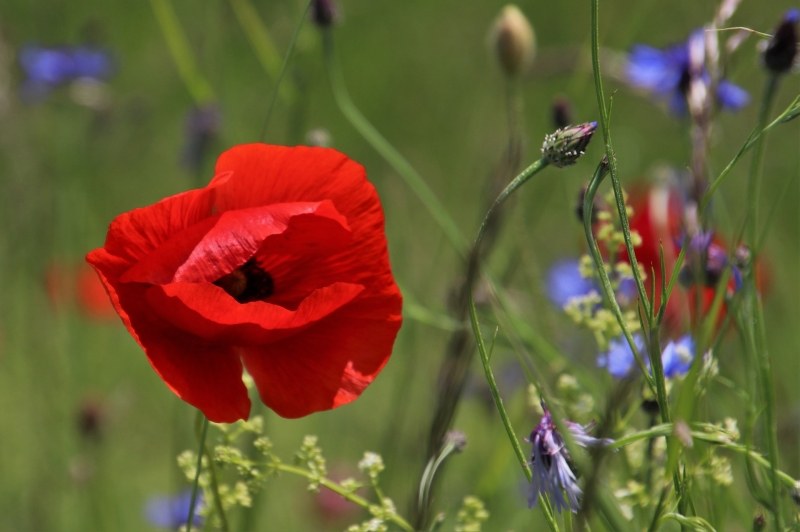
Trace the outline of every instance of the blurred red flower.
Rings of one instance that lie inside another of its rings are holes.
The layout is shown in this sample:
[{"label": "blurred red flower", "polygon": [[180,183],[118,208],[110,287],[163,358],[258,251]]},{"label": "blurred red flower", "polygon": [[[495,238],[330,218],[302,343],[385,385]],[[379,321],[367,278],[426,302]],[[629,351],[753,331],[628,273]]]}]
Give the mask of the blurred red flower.
[{"label": "blurred red flower", "polygon": [[45,290],[53,309],[59,312],[65,311],[77,304],[77,308],[86,316],[95,320],[106,320],[117,315],[110,302],[103,285],[92,269],[84,263],[77,265],[59,261],[54,261],[48,265],[44,277]]},{"label": "blurred red flower", "polygon": [[118,216],[110,226],[104,247],[88,253],[87,261],[95,267],[126,327],[144,350],[156,372],[176,394],[216,422],[232,422],[249,416],[250,400],[242,379],[243,365],[253,377],[263,402],[282,416],[293,418],[340,406],[357,398],[386,364],[401,322],[401,295],[390,271],[381,205],[374,187],[367,181],[364,168],[333,149],[250,144],[235,147],[218,158],[215,177],[205,188],[188,191]]},{"label": "blurred red flower", "polygon": [[[645,283],[649,295],[656,306],[660,305],[660,295],[662,283],[669,282],[684,241],[685,231],[683,220],[686,209],[678,189],[663,186],[636,189],[630,194],[629,203],[634,211],[629,226],[641,236],[642,242],[636,249],[636,256],[641,269],[647,276]],[[722,239],[712,233],[699,233],[690,240],[683,264],[680,280],[685,283],[676,283],[670,295],[665,314],[665,325],[671,333],[678,334],[687,330],[689,320],[694,321],[697,317],[704,318],[711,309],[720,275],[729,262],[735,262],[730,251]],[[726,288],[727,295],[733,295],[740,275],[734,264],[734,273],[729,277]],[[716,323],[720,325],[728,309],[724,299]],[[665,272],[661,271],[659,249],[663,249]],[[706,255],[706,265],[698,264],[700,254]],[[698,274],[695,268],[705,269],[700,279],[694,279]],[[655,282],[656,294],[649,294],[653,279]],[[627,253],[621,248],[621,257],[627,261]],[[759,282],[763,289],[765,284]]]}]

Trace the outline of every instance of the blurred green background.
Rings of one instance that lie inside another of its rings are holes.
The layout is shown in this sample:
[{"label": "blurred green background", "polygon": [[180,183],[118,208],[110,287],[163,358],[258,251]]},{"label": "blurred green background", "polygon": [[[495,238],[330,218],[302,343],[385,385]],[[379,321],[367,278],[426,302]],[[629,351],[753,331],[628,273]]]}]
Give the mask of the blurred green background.
[{"label": "blurred green background", "polygon": [[[177,491],[185,487],[174,463],[178,451],[194,447],[192,409],[168,392],[117,318],[95,319],[78,306],[73,281],[87,251],[102,244],[108,223],[116,214],[209,181],[215,155],[230,145],[258,140],[275,80],[261,66],[228,2],[177,0],[172,3],[221,110],[222,126],[198,176],[180,164],[186,116],[194,103],[177,72],[148,2],[50,1],[3,0],[0,11],[0,278],[3,282],[0,333],[0,531],[147,530],[142,507],[149,496]],[[486,179],[503,155],[506,139],[504,80],[488,45],[489,27],[505,2],[446,0],[344,0],[335,36],[342,67],[353,99],[369,119],[422,174],[467,235],[473,235],[487,202]],[[404,514],[415,488],[447,332],[406,318],[389,365],[359,401],[338,410],[289,421],[267,414],[267,432],[287,459],[307,433],[317,434],[332,470],[352,471],[366,449],[382,453],[387,466],[383,488]],[[461,262],[416,197],[344,119],[334,102],[322,63],[321,39],[310,21],[303,27],[285,82],[296,97],[278,100],[265,140],[283,144],[302,144],[309,129],[325,128],[334,146],[365,165],[384,202],[392,264],[407,299],[444,314],[449,291],[462,274]],[[601,155],[603,145],[595,139],[578,166],[541,173],[513,199],[505,232],[491,263],[513,295],[520,313],[544,337],[592,372],[596,354],[589,335],[575,333],[568,320],[544,298],[543,273],[556,258],[581,254],[583,236],[572,209],[578,191]],[[800,121],[778,128],[768,141],[763,178],[762,213],[775,215],[764,250],[771,288],[766,300],[767,331],[774,362],[782,469],[800,475],[800,313],[800,214]],[[552,129],[551,104],[558,95],[572,101],[575,122],[598,118],[589,57],[589,2],[517,2],[536,30],[539,54],[523,85],[524,165],[538,158],[541,138]],[[525,510],[524,483],[497,417],[479,392],[464,399],[456,424],[470,441],[465,452],[449,461],[436,507],[453,514],[464,495],[480,495],[492,514],[486,530],[531,530],[540,520],[538,512]],[[620,170],[625,186],[646,180],[659,167],[687,168],[689,159],[688,124],[609,77],[607,91],[613,95],[613,123]],[[56,45],[94,42],[112,51],[117,70],[90,108],[77,102],[75,88],[61,87],[40,102],[24,103],[18,94],[23,77],[15,56],[25,43]],[[638,42],[659,46],[676,43],[713,16],[714,1],[601,3],[601,39],[611,76],[614,56]],[[356,512],[339,521],[324,521],[301,480],[284,477],[270,481],[260,498],[257,520],[259,530],[337,530],[364,517]],[[717,173],[732,157],[754,124],[764,80],[752,36],[733,57],[728,76],[751,92],[755,101],[739,114],[721,114],[713,133],[711,167]],[[747,158],[721,188],[717,226],[730,241],[744,218]],[[305,2],[283,0],[254,3],[280,53],[285,51]],[[770,33],[790,1],[744,2],[731,23]],[[504,390],[521,438],[539,421],[527,405],[522,384]],[[732,391],[714,388],[708,400],[708,420],[743,416]],[[736,381],[742,379],[739,343],[732,333],[718,353],[722,374]],[[783,109],[800,90],[797,74],[786,78],[774,109]],[[99,437],[87,437],[77,421],[86,410],[100,412]],[[511,348],[501,334],[493,361],[517,374]],[[757,505],[749,500],[737,515],[749,519]],[[738,463],[735,493],[746,491]],[[602,390],[610,379],[596,370]]]}]

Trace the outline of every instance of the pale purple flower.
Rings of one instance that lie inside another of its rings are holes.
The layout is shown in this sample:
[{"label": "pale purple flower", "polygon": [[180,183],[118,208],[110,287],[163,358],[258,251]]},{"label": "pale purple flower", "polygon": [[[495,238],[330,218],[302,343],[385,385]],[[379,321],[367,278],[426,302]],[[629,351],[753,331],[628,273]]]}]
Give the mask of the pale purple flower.
[{"label": "pale purple flower", "polygon": [[[528,500],[529,507],[535,507],[540,496],[548,496],[558,512],[568,509],[575,514],[579,508],[582,491],[578,485],[576,476],[570,465],[570,458],[563,439],[557,429],[549,411],[545,407],[543,416],[538,425],[532,432],[528,440],[532,445],[532,454],[531,458],[532,474],[531,487]],[[564,421],[576,443],[584,447],[610,444],[612,440],[595,438],[588,435],[586,427],[577,423]]]}]

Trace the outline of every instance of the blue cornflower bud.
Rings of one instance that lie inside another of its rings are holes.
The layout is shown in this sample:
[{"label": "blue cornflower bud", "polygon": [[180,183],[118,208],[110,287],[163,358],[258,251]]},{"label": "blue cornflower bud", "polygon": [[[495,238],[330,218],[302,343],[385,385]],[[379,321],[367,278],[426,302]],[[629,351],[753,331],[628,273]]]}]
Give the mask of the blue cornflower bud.
[{"label": "blue cornflower bud", "polygon": [[785,73],[791,69],[797,56],[798,46],[798,30],[797,25],[800,20],[800,9],[795,8],[787,11],[782,20],[775,30],[774,34],[769,41],[763,54],[763,60],[766,67],[771,71],[777,74]]},{"label": "blue cornflower bud", "polygon": [[597,127],[597,122],[593,121],[577,125],[570,126],[563,128],[557,130],[553,133],[546,135],[542,147],[542,155],[553,165],[559,167],[564,167],[574,164],[582,155]]}]

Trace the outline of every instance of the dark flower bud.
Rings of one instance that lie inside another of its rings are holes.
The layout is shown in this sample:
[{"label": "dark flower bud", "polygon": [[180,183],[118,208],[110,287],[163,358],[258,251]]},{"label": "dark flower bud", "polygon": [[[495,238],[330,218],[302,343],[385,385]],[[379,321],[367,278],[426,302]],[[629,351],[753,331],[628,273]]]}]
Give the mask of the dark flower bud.
[{"label": "dark flower bud", "polygon": [[88,398],[83,401],[78,410],[76,417],[76,423],[78,431],[84,438],[95,440],[99,440],[101,436],[105,418],[105,412],[101,403],[97,399]]},{"label": "dark flower bud", "polygon": [[765,529],[766,523],[766,519],[763,513],[759,513],[753,518],[752,528],[753,532],[759,532]]},{"label": "dark flower bud", "polygon": [[558,97],[553,101],[552,108],[552,117],[553,123],[556,128],[563,128],[572,123],[572,106],[569,100],[565,97]]},{"label": "dark flower bud", "polygon": [[333,0],[314,0],[312,3],[312,16],[313,20],[319,27],[323,28],[330,27],[337,17],[337,10]]},{"label": "dark flower bud", "polygon": [[798,43],[798,30],[797,25],[800,20],[800,9],[791,9],[785,14],[783,19],[776,29],[773,36],[769,41],[763,54],[763,60],[766,67],[774,73],[779,74],[789,71],[792,67],[797,55]]},{"label": "dark flower bud", "polygon": [[546,135],[542,147],[542,155],[553,165],[559,167],[564,167],[574,164],[584,153],[584,151],[596,129],[598,123],[594,121],[559,129],[553,133]]}]

